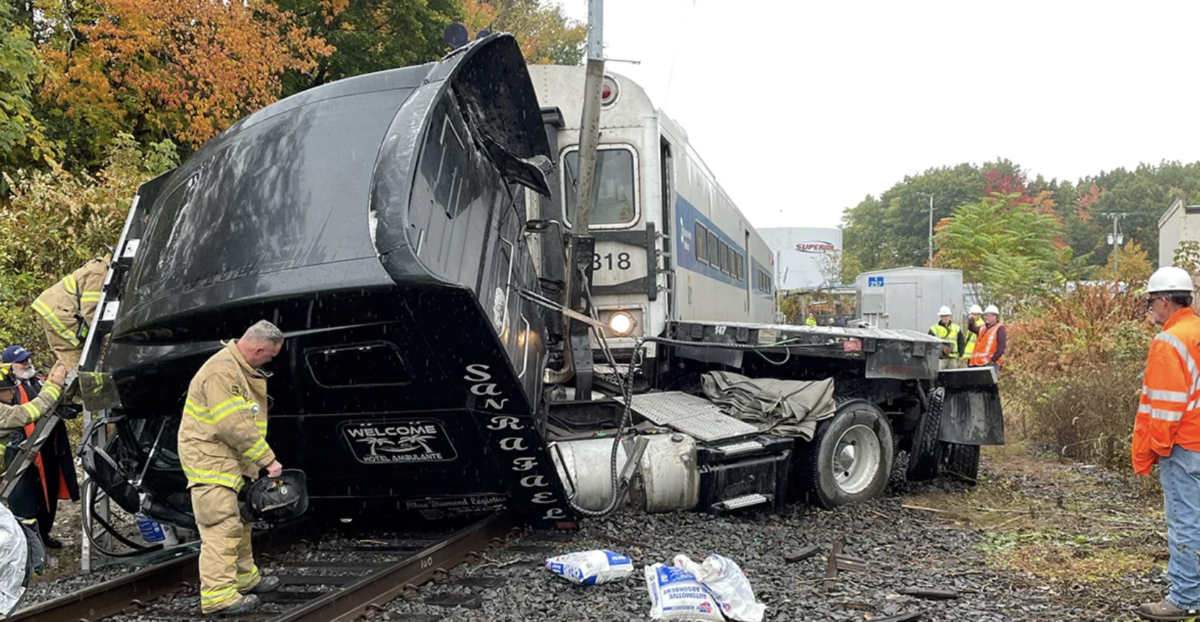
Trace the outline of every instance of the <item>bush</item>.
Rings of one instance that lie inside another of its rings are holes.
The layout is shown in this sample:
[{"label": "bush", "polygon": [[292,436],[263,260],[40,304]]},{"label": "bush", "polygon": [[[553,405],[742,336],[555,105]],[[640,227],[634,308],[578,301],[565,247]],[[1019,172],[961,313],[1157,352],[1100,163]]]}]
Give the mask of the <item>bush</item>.
[{"label": "bush", "polygon": [[34,351],[44,368],[53,362],[41,328],[29,306],[42,291],[89,260],[104,253],[104,246],[117,243],[133,198],[140,184],[178,164],[175,148],[170,141],[152,144],[144,154],[130,135],[121,134],[109,149],[104,168],[94,177],[85,173],[74,174],[53,165],[49,171],[5,173],[4,178],[12,189],[12,196],[0,211],[0,348],[18,343]]},{"label": "bush", "polygon": [[1140,298],[1105,287],[1083,287],[1062,297],[1052,298],[1009,327],[1009,351],[1001,387],[1009,431],[1072,458],[1105,464],[1116,469],[1128,469],[1133,425],[1139,401],[1144,365],[1155,327],[1146,319],[1144,302]]}]

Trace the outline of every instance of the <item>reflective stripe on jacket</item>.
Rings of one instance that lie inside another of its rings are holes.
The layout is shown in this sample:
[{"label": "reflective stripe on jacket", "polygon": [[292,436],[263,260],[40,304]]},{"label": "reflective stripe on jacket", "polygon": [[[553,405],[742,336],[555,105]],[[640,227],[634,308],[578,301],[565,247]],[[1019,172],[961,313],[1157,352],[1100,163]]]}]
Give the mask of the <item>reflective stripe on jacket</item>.
[{"label": "reflective stripe on jacket", "polygon": [[109,257],[102,259],[94,259],[42,292],[31,306],[52,328],[56,334],[76,346],[81,346],[77,334],[80,327],[77,315],[90,323],[100,299],[103,283],[108,271]]},{"label": "reflective stripe on jacket", "polygon": [[191,381],[178,434],[178,449],[182,467],[191,487],[197,485],[220,485],[239,491],[244,484],[243,476],[257,479],[259,470],[275,462],[275,456],[265,439],[267,431],[267,389],[265,376],[247,364],[236,346],[236,342],[231,341],[204,364]]},{"label": "reflective stripe on jacket", "polygon": [[997,335],[1003,324],[998,322],[991,326],[985,326],[980,329],[978,340],[969,362],[969,366],[984,366],[994,362],[998,364],[1003,362],[998,358],[993,359],[997,349]]},{"label": "reflective stripe on jacket", "polygon": [[959,356],[958,349],[958,342],[961,331],[960,327],[955,323],[951,322],[949,327],[943,326],[940,322],[934,324],[930,329],[930,333],[940,339],[947,340],[951,342],[949,349],[949,356],[955,358]]},{"label": "reflective stripe on jacket", "polygon": [[1136,473],[1148,474],[1159,457],[1169,456],[1173,446],[1178,445],[1193,451],[1200,451],[1200,419],[1197,415],[1197,403],[1200,398],[1200,370],[1196,367],[1200,357],[1200,318],[1188,307],[1176,312],[1164,325],[1163,330],[1152,341],[1144,378],[1144,383],[1134,428],[1132,448],[1132,462]]},{"label": "reflective stripe on jacket", "polygon": [[42,388],[38,396],[31,401],[20,405],[0,404],[0,435],[6,436],[12,432],[37,421],[43,416],[53,410],[57,404],[62,393],[62,387],[51,382],[47,382]]}]

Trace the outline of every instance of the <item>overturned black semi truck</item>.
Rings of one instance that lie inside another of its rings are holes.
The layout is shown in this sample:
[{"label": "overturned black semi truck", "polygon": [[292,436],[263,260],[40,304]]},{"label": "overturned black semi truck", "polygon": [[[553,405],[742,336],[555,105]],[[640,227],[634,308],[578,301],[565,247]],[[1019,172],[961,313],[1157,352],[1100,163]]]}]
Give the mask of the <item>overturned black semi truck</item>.
[{"label": "overturned black semi truck", "polygon": [[628,498],[647,511],[694,510],[725,512],[758,505],[778,509],[791,497],[830,507],[882,494],[898,452],[907,452],[910,478],[931,478],[945,467],[973,478],[981,445],[1003,443],[1003,427],[994,369],[941,369],[942,342],[925,334],[870,328],[813,328],[774,324],[769,251],[690,148],[683,130],[654,108],[635,82],[606,75],[591,234],[571,235],[578,151],[583,68],[527,67],[512,37],[494,34],[433,63],[346,79],[279,101],[234,124],[174,170],[141,186],[122,234],[84,354],[82,392],[92,418],[83,442],[89,504],[104,495],[124,509],[184,527],[195,526],[174,443],[189,381],[205,359],[255,321],[267,318],[286,333],[284,352],[270,364],[268,441],[284,466],[306,470],[313,509],[328,516],[439,520],[509,510],[535,526],[567,528]]}]

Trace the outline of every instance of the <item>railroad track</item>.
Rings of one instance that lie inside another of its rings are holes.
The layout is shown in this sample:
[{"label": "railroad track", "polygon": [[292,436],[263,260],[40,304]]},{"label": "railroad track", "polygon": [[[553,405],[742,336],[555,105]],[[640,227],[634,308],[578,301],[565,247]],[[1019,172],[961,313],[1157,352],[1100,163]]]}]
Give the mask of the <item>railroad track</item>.
[{"label": "railroad track", "polygon": [[[257,622],[348,622],[390,601],[405,590],[428,581],[437,572],[447,570],[488,548],[495,540],[504,538],[511,524],[505,515],[493,515],[443,538],[366,540],[327,559],[304,550],[284,550],[281,542],[266,543],[264,550],[282,551],[276,554],[264,553],[276,575],[283,579],[284,590],[262,596],[263,605],[253,613],[230,619]],[[128,618],[142,621],[202,619],[196,590],[198,553],[191,553],[17,612],[7,620],[26,622],[96,622],[100,620]]]}]

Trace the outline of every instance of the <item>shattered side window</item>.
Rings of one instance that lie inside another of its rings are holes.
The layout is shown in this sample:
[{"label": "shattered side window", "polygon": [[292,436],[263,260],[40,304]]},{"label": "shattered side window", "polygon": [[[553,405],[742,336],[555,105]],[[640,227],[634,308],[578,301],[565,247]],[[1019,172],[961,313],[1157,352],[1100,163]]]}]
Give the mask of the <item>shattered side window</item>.
[{"label": "shattered side window", "polygon": [[382,342],[308,350],[305,355],[305,360],[315,382],[323,388],[352,388],[397,385],[405,384],[411,380],[411,374],[399,351],[393,344]]},{"label": "shattered side window", "polygon": [[[637,222],[638,214],[635,157],[632,149],[624,147],[600,148],[597,153],[596,177],[593,189],[593,207],[590,219],[591,228],[617,228]],[[578,149],[573,149],[563,155],[565,217],[568,223],[573,221],[577,204],[578,162]]]}]

